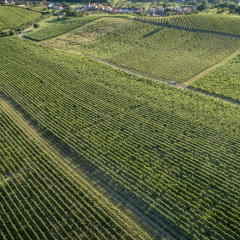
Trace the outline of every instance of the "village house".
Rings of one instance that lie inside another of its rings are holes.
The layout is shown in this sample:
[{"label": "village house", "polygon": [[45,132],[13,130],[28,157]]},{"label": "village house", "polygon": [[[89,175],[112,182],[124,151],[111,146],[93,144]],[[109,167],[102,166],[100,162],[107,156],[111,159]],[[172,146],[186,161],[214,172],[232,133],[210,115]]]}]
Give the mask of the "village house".
[{"label": "village house", "polygon": [[99,10],[105,10],[105,6],[101,4],[99,4],[98,7]]},{"label": "village house", "polygon": [[119,13],[119,8],[115,7],[112,9],[112,12],[117,13]]},{"label": "village house", "polygon": [[105,10],[106,11],[111,12],[112,11],[112,7],[111,6],[107,6]]},{"label": "village house", "polygon": [[149,8],[149,12],[151,13],[155,13],[156,12],[156,8]]},{"label": "village house", "polygon": [[63,6],[58,4],[54,4],[54,6],[52,8],[56,10],[63,10]]},{"label": "village house", "polygon": [[128,8],[114,7],[108,6],[106,7],[102,4],[97,5],[96,3],[90,4],[91,3],[86,3],[83,8],[79,6],[74,9],[80,12],[83,11],[89,11],[99,9],[97,10],[110,12],[117,13],[134,13],[132,12],[138,13],[142,12],[142,9],[140,8]]},{"label": "village house", "polygon": [[87,3],[84,5],[84,9],[87,10],[91,8],[91,4],[89,3]]},{"label": "village house", "polygon": [[193,11],[197,10],[197,6],[191,6],[191,11]]},{"label": "village house", "polygon": [[119,8],[118,11],[119,13],[123,13],[124,12],[122,8]]},{"label": "village house", "polygon": [[99,6],[95,3],[91,4],[91,6],[92,9],[97,9],[98,7]]},{"label": "village house", "polygon": [[138,13],[142,12],[142,9],[140,8],[132,8],[132,10],[131,8],[132,12]]},{"label": "village house", "polygon": [[176,12],[179,13],[182,11],[181,7],[180,6],[176,6]]},{"label": "village house", "polygon": [[167,11],[168,10],[173,12],[174,10],[174,8],[172,7],[167,7]]},{"label": "village house", "polygon": [[48,4],[48,7],[53,8],[54,6],[54,4]]},{"label": "village house", "polygon": [[14,4],[13,0],[8,1],[6,0],[3,2],[6,4]]},{"label": "village house", "polygon": [[87,10],[83,7],[79,7],[79,6],[74,9],[77,10],[79,12],[81,12]]}]

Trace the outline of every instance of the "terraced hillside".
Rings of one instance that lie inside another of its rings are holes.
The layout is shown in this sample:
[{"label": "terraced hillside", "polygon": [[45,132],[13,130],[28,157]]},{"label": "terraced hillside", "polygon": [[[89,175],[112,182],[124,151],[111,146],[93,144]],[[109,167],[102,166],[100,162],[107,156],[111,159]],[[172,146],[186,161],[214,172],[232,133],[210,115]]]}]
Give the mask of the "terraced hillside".
[{"label": "terraced hillside", "polygon": [[126,19],[102,18],[72,31],[69,33],[44,42],[47,44],[65,49],[69,49],[107,61],[116,65],[135,72],[158,79],[166,81],[174,81],[181,83],[215,63],[221,60],[233,52],[240,47],[240,39],[231,37],[213,35],[194,32],[184,31]]},{"label": "terraced hillside", "polygon": [[240,65],[240,56],[237,56],[237,57],[233,59],[227,63],[213,71],[196,81],[191,84],[190,87],[204,92],[212,94],[229,99],[240,102],[240,71],[239,73]]},{"label": "terraced hillside", "polygon": [[240,231],[239,225],[240,219],[239,199],[240,195],[240,162],[239,107],[185,90],[178,89],[167,85],[137,77],[112,68],[93,60],[14,38],[0,39],[0,53],[2,57],[0,67],[0,90],[2,94],[14,100],[35,122],[39,128],[44,128],[44,132],[55,146],[59,146],[79,155],[77,162],[79,167],[90,175],[92,179],[98,179],[103,188],[108,187],[114,195],[127,200],[128,206],[132,206],[143,214],[144,218],[155,223],[160,229],[164,228],[174,239],[239,239]]},{"label": "terraced hillside", "polygon": [[33,137],[29,137],[26,132],[0,103],[0,208],[0,224],[1,228],[0,235],[1,239],[111,239],[146,239],[149,237],[140,230],[102,196],[92,189],[92,187],[58,158],[48,154],[43,146],[36,141]]},{"label": "terraced hillside", "polygon": [[16,30],[14,29],[20,28],[26,25],[32,25],[36,19],[40,18],[43,15],[40,13],[36,12],[17,7],[4,6],[0,6],[0,31],[6,29],[11,29]]},{"label": "terraced hillside", "polygon": [[175,26],[189,29],[219,33],[240,36],[240,27],[239,29],[240,21],[240,17],[236,15],[211,14],[207,15],[199,14],[197,15],[185,15],[181,16],[161,17],[138,17],[137,19],[148,21],[156,23],[166,24],[171,26]]}]

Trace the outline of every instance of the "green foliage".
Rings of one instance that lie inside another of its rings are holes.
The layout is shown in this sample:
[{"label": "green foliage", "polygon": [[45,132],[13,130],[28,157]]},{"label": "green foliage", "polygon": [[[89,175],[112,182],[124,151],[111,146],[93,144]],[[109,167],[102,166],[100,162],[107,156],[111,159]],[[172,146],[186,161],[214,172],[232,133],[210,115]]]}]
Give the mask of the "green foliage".
[{"label": "green foliage", "polygon": [[[206,15],[200,14],[195,15],[191,14],[192,15],[174,16],[170,17],[166,17],[154,18],[154,22],[156,22],[162,24],[166,24],[167,21],[170,21],[172,26],[177,26],[190,29],[221,33],[237,35],[240,35],[240,17],[236,16],[221,15],[215,14]],[[149,21],[153,21],[153,18],[145,17],[141,17],[141,19]],[[237,8],[236,11],[237,13]]]},{"label": "green foliage", "polygon": [[[12,99],[22,107],[40,127],[44,127],[49,134],[49,140],[58,140],[62,147],[79,154],[79,163],[86,172],[90,172],[92,178],[96,177],[100,182],[108,185],[112,192],[116,192],[130,203],[137,207],[144,217],[153,219],[160,227],[164,226],[175,238],[181,237],[185,239],[214,239],[222,240],[227,239],[236,240],[240,233],[239,224],[240,220],[239,209],[240,164],[239,160],[240,152],[239,144],[240,140],[239,128],[240,130],[239,108],[230,104],[209,98],[196,93],[134,76],[87,58],[60,51],[13,37],[0,40],[0,53],[2,57],[0,67],[0,91]],[[68,187],[60,183],[68,183],[68,176],[61,181],[57,180],[48,182],[40,189],[62,194],[68,191]],[[40,187],[38,181],[31,183],[31,177],[28,183],[35,192]],[[46,176],[38,178],[42,181],[49,177],[46,171],[41,172],[32,167],[36,174],[46,174]],[[62,204],[73,197],[69,193],[67,197],[60,195],[59,200]],[[55,166],[49,166],[51,174],[55,171]],[[45,162],[41,157],[38,168]],[[67,202],[65,207],[70,206],[76,208],[73,204]],[[16,148],[18,141],[11,141]],[[81,206],[75,210],[82,212]],[[58,217],[67,216],[65,212]],[[10,209],[16,206],[10,203]],[[32,177],[36,175],[25,172]],[[17,138],[19,134],[11,134]],[[23,229],[19,225],[17,229]]]},{"label": "green foliage", "polygon": [[15,30],[18,28],[25,28],[25,26],[29,26],[33,24],[35,21],[35,20],[40,18],[41,16],[41,14],[30,10],[22,9],[24,8],[5,6],[0,6],[0,31],[4,29],[10,29]]},{"label": "green foliage", "polygon": [[77,10],[73,10],[69,5],[68,9],[67,7],[65,11],[66,11],[66,17],[79,17],[79,12]]},{"label": "green foliage", "polygon": [[234,10],[238,13],[240,13],[240,6],[239,6]]},{"label": "green foliage", "polygon": [[201,90],[208,93],[212,93],[217,95],[221,97],[229,98],[236,101],[240,102],[240,70],[239,72],[240,66],[240,55],[232,60],[216,69],[207,75],[200,79],[192,83],[190,86],[199,90]]},{"label": "green foliage", "polygon": [[33,28],[39,28],[41,26],[37,23],[36,22],[33,26],[35,27]]},{"label": "green foliage", "polygon": [[106,199],[101,196],[80,176],[75,173],[68,165],[58,158],[48,154],[45,147],[30,138],[14,119],[0,103],[0,207],[1,233],[2,239],[95,239],[143,239],[144,233],[136,227]]},{"label": "green foliage", "polygon": [[51,24],[50,24],[46,27],[33,32],[27,33],[25,36],[32,39],[39,41],[40,41],[55,37],[83,25],[100,17],[101,16],[88,16],[90,17],[80,18],[75,18],[65,19],[67,18],[61,19],[53,20]]},{"label": "green foliage", "polygon": [[240,47],[240,39],[180,30],[126,19],[103,18],[85,25],[73,31],[66,35],[51,40],[47,42],[50,45],[73,50],[102,59],[128,69],[159,79],[168,81],[173,80],[180,83],[184,81],[227,56]]}]

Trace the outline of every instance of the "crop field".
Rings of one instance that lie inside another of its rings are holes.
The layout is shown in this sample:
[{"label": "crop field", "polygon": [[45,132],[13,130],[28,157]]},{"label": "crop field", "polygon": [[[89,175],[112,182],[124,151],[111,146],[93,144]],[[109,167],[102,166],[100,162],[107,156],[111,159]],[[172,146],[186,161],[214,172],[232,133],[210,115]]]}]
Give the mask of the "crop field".
[{"label": "crop field", "polygon": [[175,238],[190,239],[239,239],[240,231],[239,225],[240,219],[239,199],[240,195],[240,160],[239,107],[198,94],[188,90],[183,90],[135,76],[110,67],[88,58],[52,49],[46,46],[24,41],[15,37],[0,40],[0,53],[2,57],[0,67],[0,92],[15,101],[39,126],[45,128],[54,144],[59,144],[80,155],[79,163],[86,173],[90,172],[91,178],[96,178],[117,193],[144,214],[145,218],[151,219]]},{"label": "crop field", "polygon": [[25,130],[18,124],[0,102],[0,208],[0,224],[1,228],[0,235],[1,239],[110,239],[146,239],[147,235],[137,228],[121,213],[105,199],[90,187],[81,177],[77,175],[57,157],[50,156],[39,143],[25,134]]},{"label": "crop field", "polygon": [[239,73],[240,65],[240,56],[238,56],[230,61],[211,72],[198,80],[192,83],[190,86],[192,88],[203,91],[207,93],[215,94],[218,96],[231,99],[240,102],[240,71]]},{"label": "crop field", "polygon": [[168,81],[172,80],[181,83],[210,66],[226,57],[240,47],[240,39],[231,37],[208,34],[179,30],[155,25],[132,20],[109,18],[102,18],[85,25],[66,34],[44,42],[47,44],[65,49],[69,49],[107,61],[116,65],[141,74],[158,79]]},{"label": "crop field", "polygon": [[38,41],[46,40],[47,39],[52,38],[70,31],[87,23],[97,19],[101,17],[101,16],[102,15],[98,16],[94,15],[96,16],[89,16],[82,18],[57,19],[50,21],[48,21],[48,25],[45,27],[40,29],[34,30],[33,30],[25,35],[25,37]]},{"label": "crop field", "polygon": [[32,11],[17,7],[1,6],[0,7],[0,31],[4,29],[16,29],[24,25],[29,25],[29,23],[33,24],[34,21],[42,16],[42,15],[43,14]]},{"label": "crop field", "polygon": [[169,25],[186,28],[196,30],[214,32],[233,35],[237,35],[240,36],[240,27],[239,29],[240,21],[240,17],[235,15],[227,15],[213,14],[207,15],[200,14],[196,15],[186,15],[182,16],[160,17],[140,17],[136,18],[139,19],[156,23],[168,24]]}]

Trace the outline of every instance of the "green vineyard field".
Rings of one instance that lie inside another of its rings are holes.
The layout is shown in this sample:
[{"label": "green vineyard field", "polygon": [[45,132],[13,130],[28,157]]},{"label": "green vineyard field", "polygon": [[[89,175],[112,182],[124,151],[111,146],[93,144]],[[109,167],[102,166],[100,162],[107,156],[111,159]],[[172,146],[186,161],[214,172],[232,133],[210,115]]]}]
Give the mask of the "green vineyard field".
[{"label": "green vineyard field", "polygon": [[102,196],[92,189],[80,176],[75,174],[69,167],[56,157],[50,156],[43,147],[34,139],[30,138],[9,113],[0,102],[0,208],[0,238],[4,239],[91,239],[145,239],[149,237],[140,230]]},{"label": "green vineyard field", "polygon": [[49,45],[72,50],[101,59],[132,71],[151,77],[165,81],[169,81],[173,80],[179,83],[181,83],[210,66],[226,57],[240,47],[240,39],[237,38],[179,30],[131,20],[110,18],[101,18],[72,31],[69,33],[45,42]]},{"label": "green vineyard field", "polygon": [[[81,156],[77,161],[91,177],[97,179],[142,212],[144,216],[162,227],[176,239],[194,239],[237,240],[240,235],[240,209],[239,205],[240,191],[239,187],[240,183],[240,131],[239,107],[198,94],[192,91],[179,89],[168,85],[138,77],[110,67],[88,58],[68,53],[14,37],[0,40],[0,93],[13,100],[36,124],[40,128],[44,128],[49,140],[53,143]],[[39,188],[44,191],[40,184],[45,181],[45,171],[36,171],[36,175],[22,170],[15,182],[5,181],[11,187],[1,187],[5,193],[4,198],[26,197],[20,190],[29,184],[33,192]],[[62,181],[47,182],[46,186],[49,191],[60,192],[61,182],[71,185],[65,177]],[[25,181],[25,173],[37,179],[37,188],[32,180],[17,187],[18,181]],[[16,208],[14,200],[5,216],[12,216],[11,208]],[[46,165],[40,166],[33,162],[33,170],[43,167],[50,163],[46,159]],[[84,223],[97,234],[101,233],[89,223]],[[49,178],[60,168],[55,165],[51,170]],[[10,166],[12,173],[20,171],[20,167]],[[144,24],[133,23],[138,30],[143,29]],[[61,204],[72,199],[70,192]],[[103,232],[107,234],[114,234],[104,227]],[[44,156],[39,153],[36,157],[43,156],[35,162],[42,161]],[[66,237],[68,232],[66,226],[65,231],[61,230]],[[103,217],[110,213],[100,212]],[[50,188],[51,184],[57,184],[54,188]],[[34,211],[38,212],[37,202]],[[10,204],[7,200],[0,203]],[[9,195],[8,191],[17,193]],[[116,231],[116,239],[120,232]],[[9,130],[5,135],[9,137]],[[60,194],[67,194],[64,190]],[[9,144],[13,142],[10,137]],[[14,161],[19,164],[19,160]]]},{"label": "green vineyard field", "polygon": [[32,31],[26,34],[25,37],[29,38],[36,41],[40,41],[52,38],[70,31],[85,24],[94,20],[100,18],[100,16],[86,16],[88,17],[80,18],[76,18],[64,19],[66,18],[60,19],[56,19],[48,22],[50,23],[46,26],[46,27]]},{"label": "green vineyard field", "polygon": [[239,73],[240,65],[240,56],[238,56],[222,66],[221,66],[210,73],[208,74],[196,81],[191,84],[190,87],[204,92],[217,95],[217,96],[222,97],[236,101],[240,102],[240,71]]},{"label": "green vineyard field", "polygon": [[38,20],[43,15],[40,13],[36,12],[17,7],[1,6],[0,7],[0,31],[6,29],[12,29],[14,30],[18,28],[22,28],[24,29],[26,25],[28,26],[33,24],[37,18]]},{"label": "green vineyard field", "polygon": [[186,15],[182,16],[160,17],[137,17],[137,19],[148,21],[155,23],[166,24],[170,26],[175,26],[190,29],[210,32],[217,33],[227,34],[240,36],[240,27],[239,29],[240,21],[240,17],[235,15],[229,15],[231,16],[216,14],[217,15],[212,14],[208,15],[199,14],[197,15]]}]

